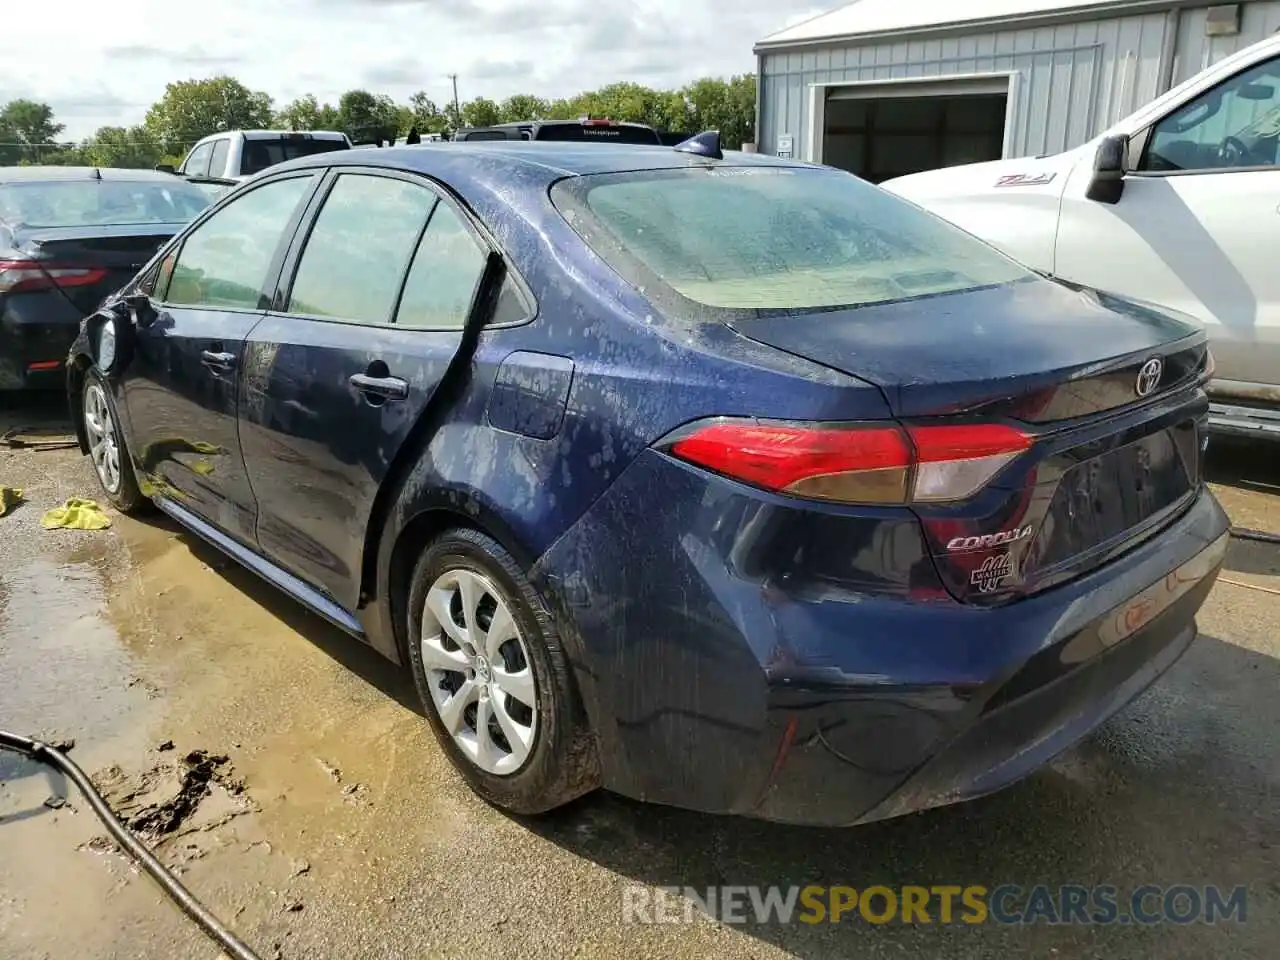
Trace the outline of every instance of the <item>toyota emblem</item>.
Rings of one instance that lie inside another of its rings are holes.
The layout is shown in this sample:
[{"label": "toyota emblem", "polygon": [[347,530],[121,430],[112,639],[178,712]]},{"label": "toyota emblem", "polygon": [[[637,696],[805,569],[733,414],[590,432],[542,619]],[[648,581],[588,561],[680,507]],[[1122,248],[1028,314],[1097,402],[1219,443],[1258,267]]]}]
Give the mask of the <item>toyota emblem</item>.
[{"label": "toyota emblem", "polygon": [[1159,385],[1163,372],[1163,361],[1158,357],[1152,357],[1143,364],[1138,373],[1135,387],[1137,395],[1141,397],[1149,396]]}]

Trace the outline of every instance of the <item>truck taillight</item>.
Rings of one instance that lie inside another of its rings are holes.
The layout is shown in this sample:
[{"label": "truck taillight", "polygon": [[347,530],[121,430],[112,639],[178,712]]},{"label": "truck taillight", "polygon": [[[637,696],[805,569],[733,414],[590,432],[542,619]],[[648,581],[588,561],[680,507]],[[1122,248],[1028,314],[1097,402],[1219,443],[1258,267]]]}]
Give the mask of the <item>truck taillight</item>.
[{"label": "truck taillight", "polygon": [[49,289],[82,286],[98,283],[108,275],[106,269],[48,262],[16,259],[0,260],[0,293],[15,294]]},{"label": "truck taillight", "polygon": [[930,426],[802,424],[720,420],[695,427],[668,445],[670,454],[707,469],[768,490],[813,499],[862,504],[904,504],[917,501],[942,502],[961,500],[976,492],[1033,443],[1030,436],[1004,423]]}]

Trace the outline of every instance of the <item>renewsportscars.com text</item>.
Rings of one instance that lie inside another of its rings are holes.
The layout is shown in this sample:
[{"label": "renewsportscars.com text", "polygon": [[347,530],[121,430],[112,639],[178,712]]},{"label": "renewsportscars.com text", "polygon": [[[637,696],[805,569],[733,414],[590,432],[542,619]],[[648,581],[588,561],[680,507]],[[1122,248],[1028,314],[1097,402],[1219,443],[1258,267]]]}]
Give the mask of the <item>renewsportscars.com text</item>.
[{"label": "renewsportscars.com text", "polygon": [[945,924],[1046,924],[1088,925],[1246,922],[1246,888],[1180,884],[1165,886],[1146,884],[1124,891],[1113,885],[1020,886],[1007,884],[989,888],[981,885],[885,886],[725,886],[708,888],[629,886],[621,891],[624,923],[688,923],[707,918],[724,923],[788,924],[792,923]]}]

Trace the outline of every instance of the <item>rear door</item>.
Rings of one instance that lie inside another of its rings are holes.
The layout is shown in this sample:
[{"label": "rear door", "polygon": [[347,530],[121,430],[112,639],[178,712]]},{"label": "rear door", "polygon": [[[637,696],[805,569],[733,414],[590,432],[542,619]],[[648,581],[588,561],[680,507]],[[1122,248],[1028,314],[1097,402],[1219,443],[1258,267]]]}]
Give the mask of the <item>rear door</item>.
[{"label": "rear door", "polygon": [[1191,100],[1177,106],[1134,139],[1146,144],[1117,204],[1088,201],[1083,194],[1092,171],[1088,164],[1079,164],[1065,190],[1057,244],[1056,271],[1068,279],[1185,311],[1207,326],[1220,380],[1280,385],[1280,275],[1274,255],[1280,243],[1280,58],[1272,58],[1242,70]]},{"label": "rear door", "polygon": [[267,555],[347,608],[355,609],[366,528],[377,492],[406,439],[427,408],[463,344],[463,334],[490,262],[490,249],[454,201],[442,198],[425,180],[386,171],[346,171],[330,175],[317,211],[289,254],[275,308],[251,334],[246,345],[245,391],[240,404],[241,436],[247,470],[260,506],[256,538]]},{"label": "rear door", "polygon": [[252,543],[257,509],[241,456],[236,410],[245,337],[264,314],[289,239],[302,209],[321,175],[304,173],[261,184],[243,193],[209,215],[162,262],[153,289],[150,316],[138,326],[133,356],[122,372],[122,385],[131,427],[130,450],[143,491],[165,496],[244,543]]}]

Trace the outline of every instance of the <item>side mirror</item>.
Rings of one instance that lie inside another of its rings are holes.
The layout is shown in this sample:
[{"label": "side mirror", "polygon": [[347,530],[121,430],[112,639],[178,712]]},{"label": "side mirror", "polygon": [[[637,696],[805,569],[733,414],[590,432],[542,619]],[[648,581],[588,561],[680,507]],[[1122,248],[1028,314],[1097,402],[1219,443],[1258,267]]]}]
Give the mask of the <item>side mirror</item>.
[{"label": "side mirror", "polygon": [[1118,202],[1124,190],[1124,178],[1127,172],[1128,137],[1123,135],[1106,136],[1099,144],[1094,160],[1092,177],[1086,191],[1088,199],[1103,203],[1114,204]]},{"label": "side mirror", "polygon": [[175,167],[171,164],[162,163],[154,166],[155,171],[170,173],[171,174],[177,173]]},{"label": "side mirror", "polygon": [[1235,93],[1242,99],[1256,102],[1272,100],[1276,89],[1271,85],[1260,83],[1249,83],[1237,88]]},{"label": "side mirror", "polygon": [[122,301],[130,310],[138,325],[145,328],[151,324],[155,318],[155,312],[152,306],[150,295],[144,291],[135,289],[123,297]]}]

